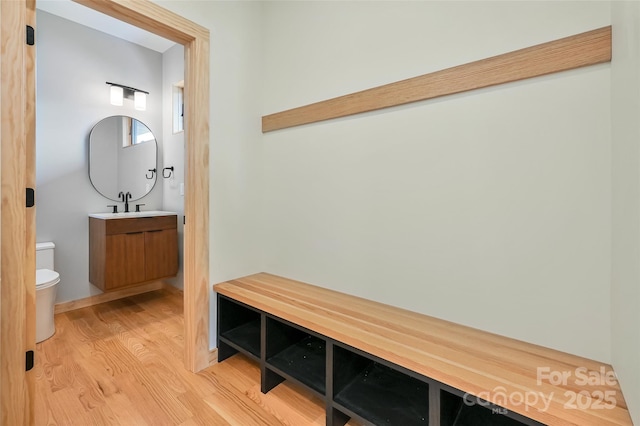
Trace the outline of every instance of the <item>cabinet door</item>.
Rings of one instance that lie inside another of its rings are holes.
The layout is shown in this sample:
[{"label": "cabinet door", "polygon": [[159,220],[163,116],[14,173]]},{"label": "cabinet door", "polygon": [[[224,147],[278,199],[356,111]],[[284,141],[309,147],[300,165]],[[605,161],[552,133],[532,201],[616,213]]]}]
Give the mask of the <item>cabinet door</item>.
[{"label": "cabinet door", "polygon": [[166,277],[175,276],[178,270],[177,228],[145,232],[145,265],[146,279],[149,280]]},{"label": "cabinet door", "polygon": [[143,232],[112,235],[106,236],[105,289],[107,290],[130,285],[145,281],[145,270],[144,266],[145,252],[145,237]]}]

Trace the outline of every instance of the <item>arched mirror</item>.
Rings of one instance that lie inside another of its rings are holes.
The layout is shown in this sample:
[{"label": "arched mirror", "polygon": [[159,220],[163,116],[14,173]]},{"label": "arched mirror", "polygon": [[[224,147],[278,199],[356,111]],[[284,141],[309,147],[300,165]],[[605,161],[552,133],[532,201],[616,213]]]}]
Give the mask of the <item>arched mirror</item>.
[{"label": "arched mirror", "polygon": [[131,193],[131,201],[142,198],[152,190],[156,182],[157,176],[157,145],[156,138],[148,127],[141,122],[131,117],[125,116],[110,116],[97,123],[90,132],[89,141],[89,177],[92,184],[99,193],[110,200],[119,201],[118,193]]}]

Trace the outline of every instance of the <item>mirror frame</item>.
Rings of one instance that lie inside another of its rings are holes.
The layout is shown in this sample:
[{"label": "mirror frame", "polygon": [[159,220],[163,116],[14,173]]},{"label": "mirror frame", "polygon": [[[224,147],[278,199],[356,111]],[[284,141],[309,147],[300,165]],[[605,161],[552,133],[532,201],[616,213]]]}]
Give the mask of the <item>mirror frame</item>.
[{"label": "mirror frame", "polygon": [[159,149],[157,138],[151,129],[142,121],[134,117],[120,114],[121,115],[113,115],[102,118],[91,128],[88,138],[88,148],[87,152],[88,158],[88,167],[87,172],[89,180],[92,186],[100,195],[109,200],[116,202],[121,202],[120,198],[112,198],[106,195],[97,188],[91,176],[91,136],[96,127],[105,120],[116,117],[127,117],[137,121],[142,124],[154,135],[155,153],[155,170],[153,184],[147,193],[137,198],[132,198],[128,201],[136,201],[145,197],[151,193],[155,187],[158,181],[158,171]]}]

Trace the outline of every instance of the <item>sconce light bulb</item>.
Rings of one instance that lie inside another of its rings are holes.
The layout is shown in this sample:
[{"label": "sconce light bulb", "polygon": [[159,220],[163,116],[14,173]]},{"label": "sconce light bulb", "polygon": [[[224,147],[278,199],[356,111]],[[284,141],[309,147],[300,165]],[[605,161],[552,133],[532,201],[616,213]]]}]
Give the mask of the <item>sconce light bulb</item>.
[{"label": "sconce light bulb", "polygon": [[136,110],[145,110],[146,108],[146,95],[145,93],[136,91],[134,94],[134,106]]},{"label": "sconce light bulb", "polygon": [[123,105],[123,88],[118,86],[114,86],[112,85],[110,89],[110,102],[112,105],[121,106]]}]

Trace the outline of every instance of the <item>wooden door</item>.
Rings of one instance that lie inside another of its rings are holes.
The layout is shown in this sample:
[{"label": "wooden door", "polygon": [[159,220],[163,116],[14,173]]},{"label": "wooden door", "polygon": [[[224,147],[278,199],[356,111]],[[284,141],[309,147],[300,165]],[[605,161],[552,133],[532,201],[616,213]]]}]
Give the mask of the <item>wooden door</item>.
[{"label": "wooden door", "polygon": [[2,53],[0,60],[0,133],[1,137],[0,156],[0,237],[1,241],[0,252],[0,425],[27,425],[34,424],[33,404],[35,391],[35,379],[33,370],[26,372],[27,354],[35,349],[35,207],[27,207],[25,193],[29,187],[33,188],[35,180],[35,47],[27,43],[26,30],[27,24],[35,29],[35,0],[21,0],[17,1],[0,1],[0,42]]},{"label": "wooden door", "polygon": [[177,246],[178,242],[177,229],[169,229],[145,232],[145,263],[146,279],[149,280],[173,276],[177,275],[178,267],[178,250]]}]

